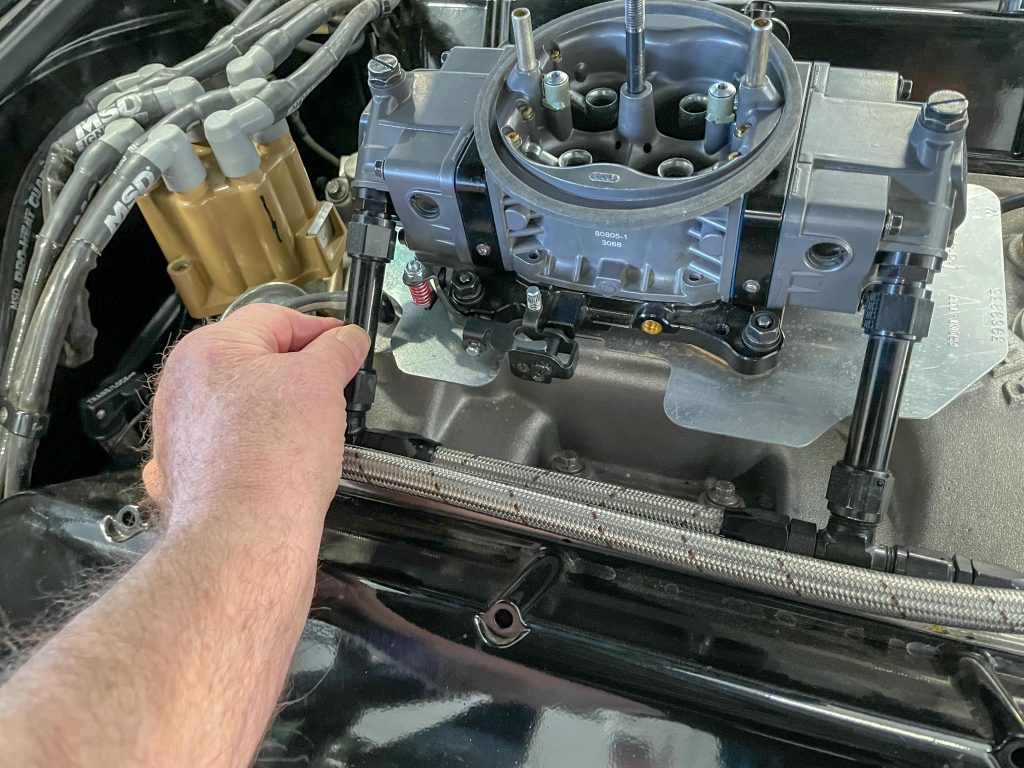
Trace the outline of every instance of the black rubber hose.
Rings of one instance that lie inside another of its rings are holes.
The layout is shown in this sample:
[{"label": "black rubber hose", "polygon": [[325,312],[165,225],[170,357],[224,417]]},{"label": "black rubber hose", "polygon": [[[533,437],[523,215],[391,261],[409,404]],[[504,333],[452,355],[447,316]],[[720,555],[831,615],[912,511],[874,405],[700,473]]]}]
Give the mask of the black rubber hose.
[{"label": "black rubber hose", "polygon": [[4,305],[0,309],[0,362],[6,357],[7,347],[27,269],[28,259],[31,255],[36,237],[42,225],[42,200],[43,168],[50,145],[71,126],[88,116],[89,110],[82,105],[66,115],[63,119],[47,136],[30,160],[17,186],[7,219],[0,251],[0,296]]},{"label": "black rubber hose", "polygon": [[1004,214],[1024,208],[1024,193],[1017,193],[1000,199],[1001,212]]}]

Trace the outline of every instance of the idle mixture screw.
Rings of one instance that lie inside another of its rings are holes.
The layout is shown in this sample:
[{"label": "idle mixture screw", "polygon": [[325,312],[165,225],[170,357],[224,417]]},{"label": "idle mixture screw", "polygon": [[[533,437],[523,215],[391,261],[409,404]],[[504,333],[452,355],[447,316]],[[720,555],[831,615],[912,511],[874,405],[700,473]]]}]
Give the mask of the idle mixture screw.
[{"label": "idle mixture screw", "polygon": [[543,307],[543,297],[540,289],[536,286],[529,286],[526,291],[526,306],[529,311],[540,311]]},{"label": "idle mixture screw", "polygon": [[941,90],[931,94],[923,105],[919,119],[922,125],[931,130],[942,133],[951,133],[961,130],[966,127],[968,120],[968,100],[962,93],[952,90]]}]

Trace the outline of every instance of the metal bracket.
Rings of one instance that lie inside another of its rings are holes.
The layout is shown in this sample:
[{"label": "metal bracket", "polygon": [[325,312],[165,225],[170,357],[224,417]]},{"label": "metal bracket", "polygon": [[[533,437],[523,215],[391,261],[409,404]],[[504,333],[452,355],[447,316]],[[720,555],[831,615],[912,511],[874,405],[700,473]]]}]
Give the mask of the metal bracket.
[{"label": "metal bracket", "polygon": [[544,331],[541,339],[533,340],[517,337],[514,345],[508,354],[510,369],[515,376],[530,381],[541,383],[550,383],[554,378],[565,379],[571,378],[578,362],[579,354],[578,344],[559,331],[549,329]]},{"label": "metal bracket", "polygon": [[116,543],[122,543],[144,531],[153,528],[158,515],[154,512],[151,513],[134,504],[129,504],[121,508],[116,515],[106,515],[100,522],[101,532],[107,540]]},{"label": "metal bracket", "polygon": [[474,623],[480,639],[492,647],[508,648],[524,639],[532,631],[523,616],[559,578],[563,569],[562,558],[551,554],[546,554],[542,551],[540,555],[528,563],[520,573],[485,610],[475,615]]},{"label": "metal bracket", "polygon": [[0,425],[9,432],[19,437],[34,439],[44,435],[48,427],[50,416],[45,413],[33,413],[20,410],[4,396],[0,396]]}]

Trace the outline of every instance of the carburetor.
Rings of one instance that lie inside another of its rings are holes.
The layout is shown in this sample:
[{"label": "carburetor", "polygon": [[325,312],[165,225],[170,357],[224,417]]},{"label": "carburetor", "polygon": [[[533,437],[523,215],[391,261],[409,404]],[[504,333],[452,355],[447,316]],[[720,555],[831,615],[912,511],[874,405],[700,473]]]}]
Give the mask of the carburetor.
[{"label": "carburetor", "polygon": [[[511,354],[512,373],[538,382],[571,375],[575,332],[617,327],[697,345],[743,374],[762,373],[774,365],[783,342],[780,317],[786,304],[855,313],[880,252],[911,252],[942,259],[965,209],[964,140],[967,100],[952,91],[940,92],[923,105],[907,101],[911,84],[896,73],[855,70],[794,61],[777,35],[770,8],[761,3],[745,15],[711,4],[669,0],[649,4],[633,0],[578,10],[533,32],[527,8],[511,12],[515,49],[454,48],[439,69],[404,72],[392,56],[371,61],[372,101],[363,116],[356,189],[385,192],[403,226],[405,243],[437,275],[446,310],[464,331],[465,346]],[[540,322],[526,319],[528,286],[543,290]]]},{"label": "carburetor", "polygon": [[[404,71],[394,55],[378,55],[369,64],[370,103],[363,114],[353,190],[360,201],[346,247],[351,261],[347,319],[376,333],[382,293],[408,295],[390,345],[402,371],[476,387],[493,379],[506,358],[512,375],[541,384],[573,377],[583,340],[594,337],[613,351],[660,356],[673,366],[664,401],[667,416],[682,426],[789,445],[804,445],[853,410],[846,454],[833,469],[827,492],[832,521],[818,544],[873,559],[873,530],[891,499],[890,454],[913,346],[927,336],[933,308],[931,287],[969,210],[965,160],[967,99],[953,90],[938,91],[921,103],[909,102],[912,84],[897,74],[794,61],[783,41],[789,34],[769,3],[751,3],[740,13],[706,2],[624,0],[576,11],[533,31],[529,9],[515,8],[510,19],[515,45],[504,49],[459,47],[445,53],[440,69]],[[979,354],[957,361],[939,349],[937,368],[963,374],[929,390],[940,408],[1005,355],[1005,342],[978,328]],[[362,436],[376,381],[372,353],[348,390],[350,440]],[[867,351],[858,348],[858,331],[823,317],[851,316],[862,308]],[[1002,258],[984,226],[984,260],[998,274]],[[405,251],[400,280],[386,267],[395,257],[400,228]],[[835,372],[862,354],[859,382]],[[783,348],[796,317],[801,345],[787,357]],[[700,369],[709,356],[733,371]],[[972,283],[981,291],[992,273]]]}]

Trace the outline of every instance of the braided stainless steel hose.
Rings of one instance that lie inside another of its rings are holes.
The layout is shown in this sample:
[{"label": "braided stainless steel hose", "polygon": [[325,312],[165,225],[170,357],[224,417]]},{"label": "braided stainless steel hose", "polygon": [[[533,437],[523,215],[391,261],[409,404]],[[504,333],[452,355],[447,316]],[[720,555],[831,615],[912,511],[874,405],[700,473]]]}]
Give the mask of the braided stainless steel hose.
[{"label": "braided stainless steel hose", "polygon": [[446,467],[491,480],[537,491],[584,504],[612,510],[658,522],[713,534],[720,530],[723,517],[722,510],[689,501],[601,482],[590,479],[509,462],[441,447],[436,450],[433,462],[436,466]]},{"label": "braided stainless steel hose", "polygon": [[452,514],[475,512],[499,521],[525,526],[576,544],[617,552],[628,557],[739,587],[836,610],[969,629],[999,632],[1024,631],[1024,594],[1017,591],[931,581],[876,572],[755,546],[692,530],[683,530],[666,524],[470,475],[450,468],[362,448],[347,447],[342,479],[446,504]]}]

